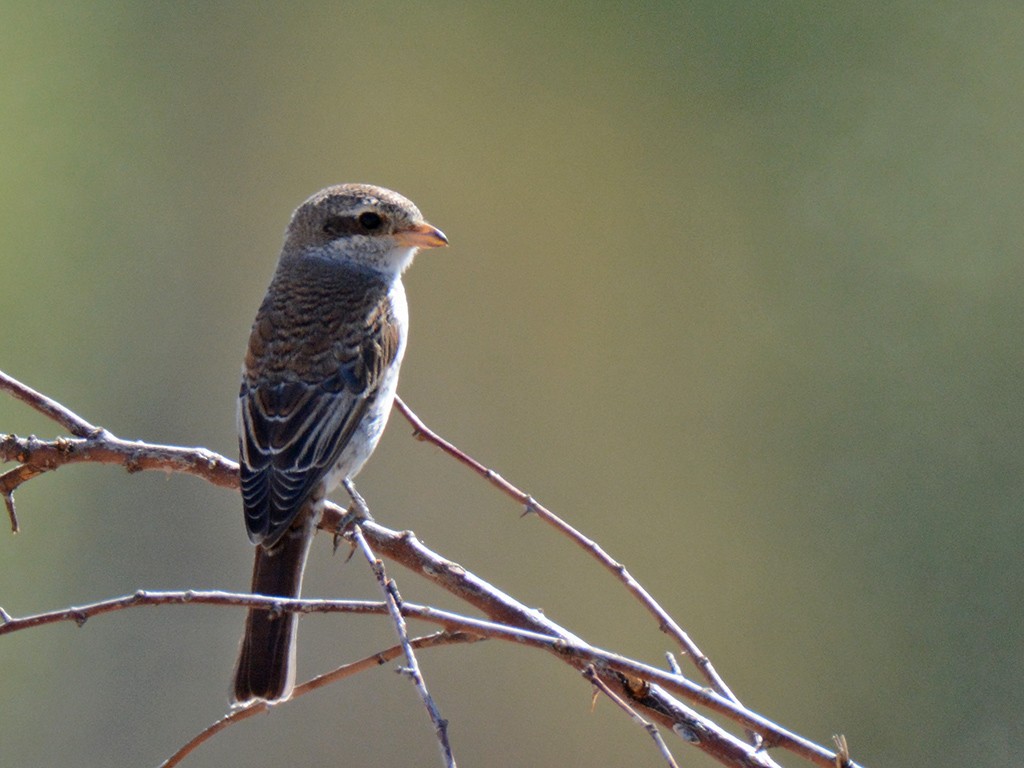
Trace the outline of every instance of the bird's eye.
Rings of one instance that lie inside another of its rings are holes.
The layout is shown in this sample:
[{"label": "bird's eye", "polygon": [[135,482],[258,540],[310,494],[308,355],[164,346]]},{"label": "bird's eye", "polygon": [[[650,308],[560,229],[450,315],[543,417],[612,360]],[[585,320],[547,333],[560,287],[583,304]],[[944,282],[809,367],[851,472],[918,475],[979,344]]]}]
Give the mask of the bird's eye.
[{"label": "bird's eye", "polygon": [[370,210],[359,215],[358,220],[361,226],[368,231],[374,231],[379,229],[383,224],[383,218],[378,214]]}]

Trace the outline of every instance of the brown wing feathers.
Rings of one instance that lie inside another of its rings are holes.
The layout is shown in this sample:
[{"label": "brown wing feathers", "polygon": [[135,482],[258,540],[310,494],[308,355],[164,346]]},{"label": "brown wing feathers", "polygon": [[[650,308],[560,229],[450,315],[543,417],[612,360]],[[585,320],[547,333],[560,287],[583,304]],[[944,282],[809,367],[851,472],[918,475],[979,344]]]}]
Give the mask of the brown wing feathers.
[{"label": "brown wing feathers", "polygon": [[[294,283],[289,290],[270,291],[253,326],[239,401],[242,489],[248,530],[252,539],[269,547],[281,537],[307,498],[334,465],[364,413],[368,397],[374,393],[382,375],[397,353],[398,337],[384,280],[363,280],[352,281],[352,267],[313,258],[282,264],[274,280]],[[286,372],[278,363],[284,356],[291,360]],[[310,333],[309,322],[323,325]],[[288,303],[272,298],[289,295]],[[359,296],[352,289],[353,284],[362,287]]]}]

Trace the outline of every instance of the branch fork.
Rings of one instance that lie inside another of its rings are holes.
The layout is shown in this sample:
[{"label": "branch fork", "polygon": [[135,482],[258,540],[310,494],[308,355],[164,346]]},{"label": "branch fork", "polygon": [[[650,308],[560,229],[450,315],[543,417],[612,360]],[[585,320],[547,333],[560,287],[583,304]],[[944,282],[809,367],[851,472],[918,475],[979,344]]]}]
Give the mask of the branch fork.
[{"label": "branch fork", "polygon": [[[384,602],[293,600],[220,592],[138,592],[124,597],[17,619],[0,608],[0,635],[58,621],[73,621],[80,626],[100,613],[148,605],[175,603],[207,603],[264,607],[268,610],[312,612],[339,611],[390,615],[399,639],[398,644],[296,687],[294,697],[404,655],[399,672],[412,680],[434,726],[444,765],[456,765],[447,736],[448,725],[426,687],[415,651],[490,637],[529,645],[555,654],[580,672],[594,687],[647,731],[668,766],[677,765],[657,730],[658,723],[726,766],[778,766],[767,753],[768,747],[784,749],[822,768],[856,768],[844,737],[836,735],[834,751],[808,741],[744,707],[696,644],[628,571],[596,543],[495,472],[430,430],[399,397],[394,404],[413,428],[413,438],[435,446],[470,469],[521,506],[524,516],[533,514],[584,550],[640,603],[704,679],[704,687],[685,678],[673,655],[668,654],[668,672],[591,646],[536,610],[530,609],[457,564],[426,548],[411,532],[392,531],[374,523],[365,504],[352,487],[354,511],[328,503],[319,526],[334,535],[344,530],[376,575]],[[149,470],[191,474],[223,488],[238,489],[238,466],[232,461],[209,450],[123,440],[0,371],[0,388],[62,426],[71,436],[49,440],[0,434],[0,461],[18,464],[0,476],[0,488],[14,532],[19,529],[13,493],[26,482],[71,463],[86,462],[121,465],[130,473]],[[382,556],[435,583],[488,617],[485,621],[403,601],[394,580],[386,574]],[[222,729],[268,707],[259,703],[230,713],[199,734],[164,763],[169,768]],[[679,700],[677,696],[729,719],[747,729],[750,741],[744,742]],[[443,631],[411,640],[405,619],[416,618],[440,624]]]}]

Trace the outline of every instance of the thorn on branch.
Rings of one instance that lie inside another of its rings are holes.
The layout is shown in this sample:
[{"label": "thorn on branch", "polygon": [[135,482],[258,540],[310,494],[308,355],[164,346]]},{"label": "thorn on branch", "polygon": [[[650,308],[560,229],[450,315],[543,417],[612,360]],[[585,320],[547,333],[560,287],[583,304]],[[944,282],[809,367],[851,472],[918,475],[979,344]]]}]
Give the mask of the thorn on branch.
[{"label": "thorn on branch", "polygon": [[524,504],[524,509],[521,517],[525,517],[531,514],[537,514],[537,503],[531,495],[527,495]]},{"label": "thorn on branch", "polygon": [[5,624],[9,623],[14,619],[0,606],[0,623]]},{"label": "thorn on branch", "polygon": [[669,652],[666,652],[666,657],[669,668],[674,674],[681,676],[683,673],[681,668],[673,653]]}]

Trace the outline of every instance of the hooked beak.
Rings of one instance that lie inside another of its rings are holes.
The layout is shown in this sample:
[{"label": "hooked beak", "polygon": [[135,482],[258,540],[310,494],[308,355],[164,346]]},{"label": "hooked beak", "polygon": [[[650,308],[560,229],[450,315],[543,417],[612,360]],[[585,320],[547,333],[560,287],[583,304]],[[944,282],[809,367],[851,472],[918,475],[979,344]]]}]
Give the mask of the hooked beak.
[{"label": "hooked beak", "polygon": [[408,247],[429,248],[442,247],[447,245],[448,241],[443,232],[427,223],[423,222],[410,227],[396,231],[393,236],[399,245]]}]

